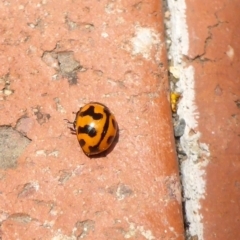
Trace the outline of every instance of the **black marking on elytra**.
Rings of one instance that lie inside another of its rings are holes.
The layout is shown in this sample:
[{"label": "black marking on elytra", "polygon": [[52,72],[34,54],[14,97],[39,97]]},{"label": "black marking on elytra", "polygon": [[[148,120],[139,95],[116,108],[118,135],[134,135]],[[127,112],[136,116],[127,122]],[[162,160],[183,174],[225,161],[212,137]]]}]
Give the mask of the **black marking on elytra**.
[{"label": "black marking on elytra", "polygon": [[93,106],[89,106],[89,108],[87,110],[80,112],[79,116],[83,117],[85,116],[89,116],[93,118],[95,120],[101,120],[99,119],[103,118],[103,114],[99,113],[95,113],[94,111],[95,107]]},{"label": "black marking on elytra", "polygon": [[90,102],[89,104],[99,105],[105,108],[107,108],[104,104],[97,102]]},{"label": "black marking on elytra", "polygon": [[114,138],[114,136],[109,136],[107,140],[107,143],[110,144],[113,142]]},{"label": "black marking on elytra", "polygon": [[80,139],[79,143],[82,148],[86,143],[84,139]]},{"label": "black marking on elytra", "polygon": [[119,139],[119,133],[118,124],[117,126],[117,130],[116,135],[113,140],[113,141],[109,147],[110,148],[108,148],[105,150],[101,152],[100,153],[96,152],[93,154],[89,153],[91,154],[87,154],[85,153],[88,157],[92,159],[106,157],[115,147]]},{"label": "black marking on elytra", "polygon": [[109,121],[111,113],[110,112],[105,106],[104,108],[104,112],[106,115],[106,119],[103,129],[103,131],[102,131],[100,140],[98,144],[100,144],[104,138],[106,134],[109,127]]},{"label": "black marking on elytra", "polygon": [[90,155],[91,154],[98,153],[99,152],[99,148],[96,144],[95,146],[89,146]]},{"label": "black marking on elytra", "polygon": [[90,125],[85,125],[84,127],[80,127],[79,125],[78,130],[78,134],[86,134],[91,137],[95,137],[97,134],[97,132],[95,128]]},{"label": "black marking on elytra", "polygon": [[117,125],[115,120],[113,118],[112,120],[112,124],[115,130],[117,127]]},{"label": "black marking on elytra", "polygon": [[90,146],[89,149],[92,154],[93,153],[99,151],[99,146],[103,140],[106,134],[109,127],[109,123],[110,117],[111,114],[109,110],[104,105],[104,113],[106,114],[106,118],[104,126],[102,131],[101,136],[97,144],[93,146]]}]

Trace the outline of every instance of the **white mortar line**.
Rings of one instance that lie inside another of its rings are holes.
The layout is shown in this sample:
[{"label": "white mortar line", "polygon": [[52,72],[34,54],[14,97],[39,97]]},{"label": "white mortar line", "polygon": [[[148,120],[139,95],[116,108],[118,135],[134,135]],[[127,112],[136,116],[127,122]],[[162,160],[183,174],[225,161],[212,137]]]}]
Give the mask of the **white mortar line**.
[{"label": "white mortar line", "polygon": [[186,123],[186,127],[183,135],[180,140],[181,145],[187,156],[186,160],[182,161],[180,168],[182,176],[182,180],[185,202],[185,209],[186,219],[189,224],[187,231],[187,236],[193,236],[197,235],[199,240],[203,240],[204,230],[203,218],[201,214],[201,205],[200,201],[205,198],[206,190],[206,186],[205,169],[208,163],[208,157],[210,153],[207,145],[199,142],[201,133],[197,131],[199,114],[197,106],[195,102],[195,80],[194,76],[195,72],[193,66],[187,66],[182,60],[182,55],[188,55],[189,45],[189,41],[188,28],[186,20],[186,5],[185,0],[167,0],[169,9],[171,14],[169,29],[170,29],[171,46],[169,52],[172,61],[173,67],[179,74],[179,80],[176,85],[177,87],[176,91],[182,94],[178,107],[177,113],[180,119],[184,119]]}]

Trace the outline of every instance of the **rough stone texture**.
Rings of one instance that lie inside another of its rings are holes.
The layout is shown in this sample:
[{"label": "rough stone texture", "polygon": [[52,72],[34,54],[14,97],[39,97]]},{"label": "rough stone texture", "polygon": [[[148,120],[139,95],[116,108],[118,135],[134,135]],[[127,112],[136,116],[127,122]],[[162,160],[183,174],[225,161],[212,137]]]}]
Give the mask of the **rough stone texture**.
[{"label": "rough stone texture", "polygon": [[[171,121],[166,57],[164,41],[162,7],[159,1],[146,2],[124,1],[33,1],[29,2],[21,1],[0,1],[0,63],[1,88],[7,90],[1,92],[0,113],[0,125],[11,125],[32,141],[28,148],[19,156],[17,168],[13,170],[0,170],[0,187],[1,191],[0,206],[1,235],[3,239],[103,239],[184,239],[181,205],[181,194]],[[89,101],[97,101],[107,105],[116,116],[119,127],[119,141],[106,158],[90,159],[83,154],[75,137],[70,132],[64,119],[73,120],[75,116],[71,113]]]}]

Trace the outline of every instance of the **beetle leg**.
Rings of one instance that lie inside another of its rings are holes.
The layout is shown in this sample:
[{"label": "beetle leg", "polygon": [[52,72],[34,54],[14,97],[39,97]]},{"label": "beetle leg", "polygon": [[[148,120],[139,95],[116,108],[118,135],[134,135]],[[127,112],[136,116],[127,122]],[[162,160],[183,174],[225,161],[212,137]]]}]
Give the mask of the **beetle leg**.
[{"label": "beetle leg", "polygon": [[75,122],[76,121],[72,122],[67,119],[64,119],[67,123],[72,125],[74,127],[67,127],[70,129],[71,133],[72,134],[76,135],[76,131],[75,126],[76,126]]}]

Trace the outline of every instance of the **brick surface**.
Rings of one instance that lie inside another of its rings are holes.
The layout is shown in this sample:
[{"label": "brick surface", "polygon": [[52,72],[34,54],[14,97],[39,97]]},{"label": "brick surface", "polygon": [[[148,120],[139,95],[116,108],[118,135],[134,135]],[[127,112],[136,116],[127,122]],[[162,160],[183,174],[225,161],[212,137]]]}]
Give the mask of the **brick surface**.
[{"label": "brick surface", "polygon": [[[0,125],[13,128],[31,141],[18,158],[16,165],[0,170],[0,208],[1,234],[3,239],[133,239],[184,239],[181,207],[181,194],[171,121],[166,54],[164,39],[162,7],[158,1],[149,2],[127,1],[35,1],[27,2],[22,0],[17,2],[4,0],[0,4],[1,31],[0,42],[0,76],[1,80]],[[74,120],[72,111],[76,111],[88,101],[97,101],[106,104],[115,115],[119,126],[119,140],[107,157],[90,159],[82,153],[75,136],[71,134],[64,119]]]},{"label": "brick surface", "polygon": [[239,190],[240,174],[239,163],[240,155],[239,132],[240,134],[239,121],[240,92],[239,83],[239,64],[240,49],[239,44],[240,34],[238,30],[240,20],[239,16],[240,6],[239,1],[172,1],[168,1],[172,15],[172,40],[171,55],[173,59],[172,73],[177,78],[176,89],[182,94],[177,111],[179,118],[185,120],[186,126],[184,133],[180,140],[182,150],[185,154],[181,162],[181,169],[184,197],[184,204],[186,228],[189,239],[207,240],[220,239],[239,239],[240,234],[239,225],[239,213],[240,209],[239,200],[240,194]]},{"label": "brick surface", "polygon": [[[202,202],[202,209],[204,232],[204,239],[238,239],[240,235],[239,222],[240,205],[239,203],[240,193],[239,189],[240,175],[239,161],[240,159],[240,148],[239,139],[240,129],[239,125],[240,113],[240,109],[238,104],[240,97],[239,78],[240,74],[240,70],[238,65],[240,53],[240,49],[239,44],[240,34],[238,30],[240,18],[237,13],[240,11],[240,5],[238,1],[218,1],[214,3],[210,9],[207,0],[206,4],[202,4],[202,11],[208,12],[208,17],[204,18],[207,24],[200,29],[205,29],[207,35],[205,41],[199,44],[203,48],[202,52],[197,53],[200,55],[199,61],[194,61],[195,74],[196,78],[196,99],[200,115],[199,128],[202,133],[202,141],[208,144],[211,153],[210,160],[206,170],[206,197]],[[200,22],[200,14],[196,19],[189,13],[189,21]],[[190,36],[192,40],[193,28],[194,23],[190,30]],[[193,46],[192,55],[197,54]],[[196,35],[202,36],[201,31]]]}]

